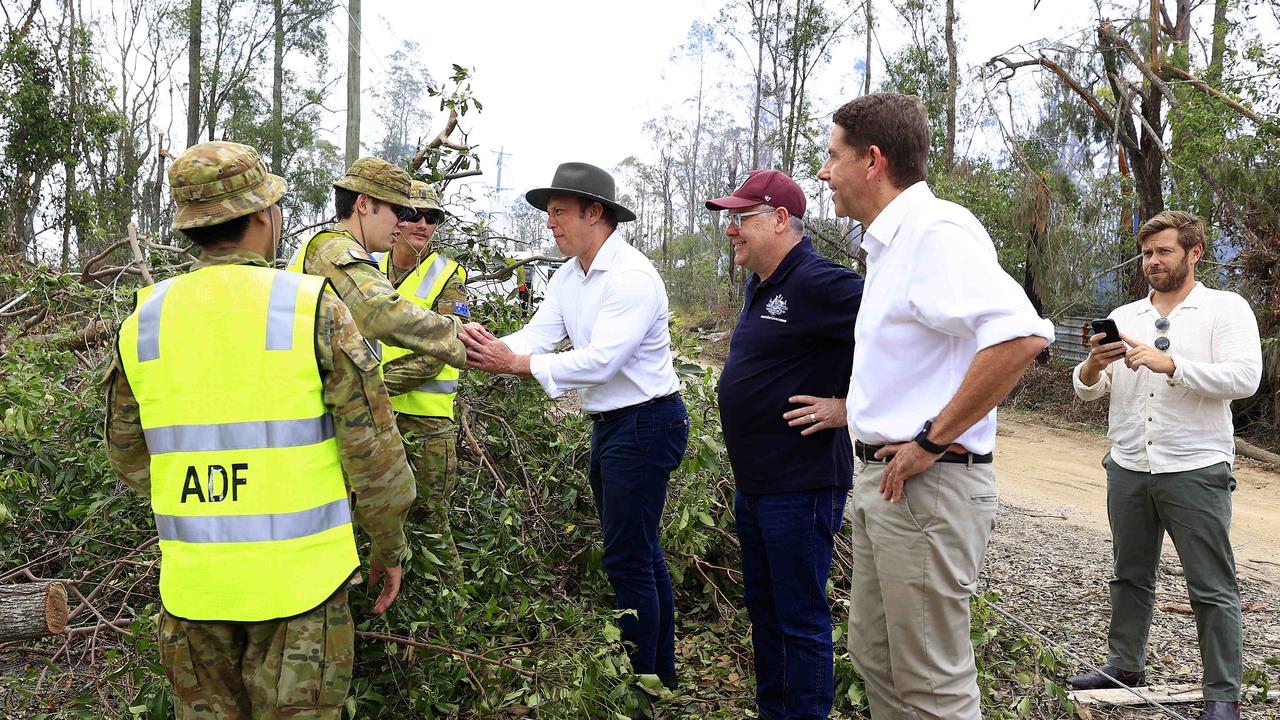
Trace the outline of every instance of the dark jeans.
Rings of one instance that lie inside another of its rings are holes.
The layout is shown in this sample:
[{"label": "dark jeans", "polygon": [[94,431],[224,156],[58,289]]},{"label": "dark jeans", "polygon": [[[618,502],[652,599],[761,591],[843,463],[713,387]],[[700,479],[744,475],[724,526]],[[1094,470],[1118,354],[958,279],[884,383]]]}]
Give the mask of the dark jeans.
[{"label": "dark jeans", "polygon": [[736,530],[740,540],[745,602],[751,621],[757,685],[757,702],[762,717],[771,720],[803,720],[828,717],[834,701],[832,618],[825,592],[833,554],[834,536],[840,531],[848,490],[836,488],[767,495],[751,495],[738,491],[735,498]]},{"label": "dark jeans", "polygon": [[1127,672],[1144,670],[1147,641],[1154,603],[1158,567],[1164,533],[1170,534],[1182,566],[1195,621],[1203,666],[1203,689],[1205,701],[1238,701],[1242,679],[1242,624],[1239,592],[1229,534],[1235,481],[1229,464],[1225,462],[1189,471],[1156,474],[1130,471],[1116,464],[1107,453],[1103,460],[1108,480],[1108,513],[1112,531],[1115,577],[1110,584],[1112,615],[1109,631],[1109,663]]},{"label": "dark jeans", "polygon": [[659,543],[659,530],[670,473],[679,465],[687,445],[689,424],[685,405],[678,399],[648,405],[593,424],[589,479],[604,538],[603,566],[616,595],[616,608],[637,610],[637,616],[623,616],[619,624],[635,674],[657,674],[665,680],[675,680],[673,589]]}]

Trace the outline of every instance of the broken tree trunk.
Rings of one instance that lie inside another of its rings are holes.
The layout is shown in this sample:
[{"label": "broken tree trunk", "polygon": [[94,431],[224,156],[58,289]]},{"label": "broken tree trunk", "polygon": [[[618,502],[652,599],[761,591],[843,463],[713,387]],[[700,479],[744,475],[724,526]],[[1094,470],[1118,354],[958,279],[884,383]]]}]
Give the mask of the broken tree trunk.
[{"label": "broken tree trunk", "polygon": [[0,643],[17,640],[33,639],[62,633],[66,626],[68,618],[67,592],[64,584],[58,580],[28,583],[0,585]]}]

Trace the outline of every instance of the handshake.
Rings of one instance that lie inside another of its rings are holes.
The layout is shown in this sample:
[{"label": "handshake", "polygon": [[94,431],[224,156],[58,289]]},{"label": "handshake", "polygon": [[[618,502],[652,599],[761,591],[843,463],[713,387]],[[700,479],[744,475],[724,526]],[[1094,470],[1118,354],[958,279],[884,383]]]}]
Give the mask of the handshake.
[{"label": "handshake", "polygon": [[467,355],[467,367],[491,373],[530,376],[529,355],[515,355],[507,345],[486,329],[480,323],[473,322],[463,325],[458,337],[465,347]]}]

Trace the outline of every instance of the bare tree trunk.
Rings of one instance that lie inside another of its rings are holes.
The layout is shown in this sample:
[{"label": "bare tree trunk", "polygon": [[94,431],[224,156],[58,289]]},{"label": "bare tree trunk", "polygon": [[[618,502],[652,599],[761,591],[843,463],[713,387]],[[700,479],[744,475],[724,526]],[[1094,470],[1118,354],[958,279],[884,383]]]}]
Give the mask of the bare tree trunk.
[{"label": "bare tree trunk", "polygon": [[1228,8],[1229,0],[1215,0],[1215,7],[1212,34],[1212,44],[1211,57],[1205,80],[1211,86],[1217,86],[1221,83],[1223,58],[1225,52],[1226,38],[1229,28],[1226,17]]},{"label": "bare tree trunk", "polygon": [[64,176],[64,203],[60,271],[65,273],[69,271],[71,258],[70,238],[73,220],[72,216],[73,196],[75,185],[75,140],[78,136],[75,127],[75,118],[77,91],[77,78],[75,57],[77,32],[74,0],[66,0],[65,11],[68,27],[67,76],[68,98],[68,115],[72,124],[71,145],[64,156],[63,164]]},{"label": "bare tree trunk", "polygon": [[282,174],[283,150],[282,146],[283,138],[283,99],[282,95],[283,77],[283,60],[285,52],[282,0],[273,0],[274,20],[274,51],[272,101],[272,130],[271,169],[273,173]]},{"label": "bare tree trunk", "polygon": [[189,147],[199,143],[200,125],[201,71],[200,73],[201,57],[202,13],[201,0],[190,0],[189,14],[188,77],[189,88],[188,97],[187,132],[186,145]]},{"label": "bare tree trunk", "polygon": [[[1050,219],[1050,210],[1051,200],[1046,183],[1046,173],[1042,173],[1035,181],[1035,191],[1036,197],[1030,225],[1025,259],[1023,285],[1024,291],[1038,315],[1043,315],[1043,302],[1038,292],[1035,268],[1035,260],[1041,252],[1041,241],[1047,232]],[[1038,364],[1048,364],[1050,357],[1050,350],[1047,346],[1036,358]],[[949,6],[952,0],[948,0]]]},{"label": "bare tree trunk", "polygon": [[949,173],[954,169],[956,130],[956,97],[958,90],[958,71],[957,50],[954,35],[954,28],[956,20],[954,5],[954,0],[946,0],[945,40],[948,56],[948,84],[946,118],[946,135],[944,151],[944,170]]},{"label": "bare tree trunk", "polygon": [[360,58],[361,36],[359,23],[361,8],[361,0],[348,0],[349,23],[348,28],[347,98],[345,149],[345,160],[348,167],[360,156]]},{"label": "bare tree trunk", "polygon": [[873,29],[873,17],[872,0],[865,0],[866,45],[865,52],[864,80],[862,94],[867,96],[871,91],[871,71],[872,51]]}]

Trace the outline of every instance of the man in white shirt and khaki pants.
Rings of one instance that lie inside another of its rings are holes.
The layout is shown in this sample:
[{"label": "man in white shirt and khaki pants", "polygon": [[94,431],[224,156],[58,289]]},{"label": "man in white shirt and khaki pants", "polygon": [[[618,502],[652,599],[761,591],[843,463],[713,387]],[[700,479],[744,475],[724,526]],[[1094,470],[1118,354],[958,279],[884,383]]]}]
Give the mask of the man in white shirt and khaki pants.
[{"label": "man in white shirt and khaki pants", "polygon": [[[461,338],[467,347],[469,367],[535,378],[552,398],[577,389],[582,408],[593,421],[589,478],[604,537],[603,566],[616,594],[617,608],[637,611],[618,620],[635,674],[654,675],[671,690],[677,686],[674,647],[673,591],[659,542],[659,528],[669,476],[685,454],[689,423],[671,358],[666,287],[650,260],[615,231],[618,221],[633,221],[636,215],[615,200],[615,182],[603,169],[584,163],[563,163],[557,169],[550,187],[531,190],[525,196],[529,204],[548,213],[547,225],[561,251],[570,258],[550,279],[545,299],[524,329],[499,339],[474,322],[465,326]],[[555,347],[568,336],[574,349],[556,354]]]},{"label": "man in white shirt and khaki pants", "polygon": [[981,713],[970,634],[969,599],[973,595],[998,507],[992,460],[996,431],[995,405],[1007,395],[1030,362],[1053,340],[1052,324],[1036,314],[1023,290],[1000,268],[991,239],[976,218],[964,207],[935,198],[925,181],[930,137],[924,105],[915,96],[876,92],[849,102],[835,113],[827,160],[818,176],[830,186],[837,215],[861,222],[868,269],[858,321],[847,416],[856,439],[855,454],[864,463],[853,486],[851,519],[853,556],[849,643],[853,663],[862,676],[874,719],[980,720]]},{"label": "man in white shirt and khaki pants", "polygon": [[1109,432],[1113,447],[1102,461],[1107,473],[1107,506],[1112,531],[1115,578],[1110,582],[1111,614],[1108,661],[1099,669],[1067,679],[1078,689],[1145,685],[1144,660],[1155,595],[1156,576],[1164,533],[1169,532],[1181,561],[1195,620],[1204,670],[1204,720],[1236,720],[1239,716],[1242,657],[1240,600],[1229,533],[1232,509],[1234,442],[1230,401],[1253,395],[1261,382],[1261,348],[1256,317],[1245,299],[1234,293],[1209,289],[1195,280],[1195,266],[1204,251],[1204,221],[1186,212],[1165,211],[1149,219],[1137,234],[1144,272],[1153,290],[1149,296],[1111,312],[1122,341],[1103,344],[1104,334],[1092,335],[1090,356],[1074,370],[1073,385],[1077,395],[1088,402],[1110,394]]}]

